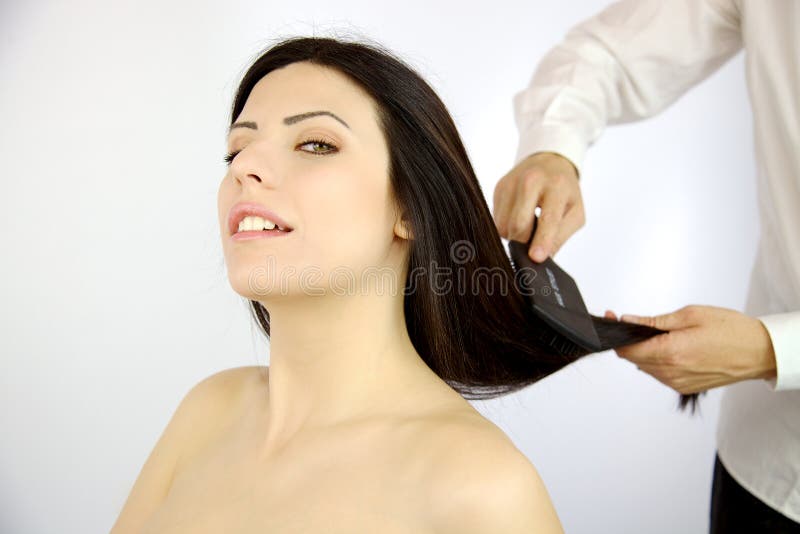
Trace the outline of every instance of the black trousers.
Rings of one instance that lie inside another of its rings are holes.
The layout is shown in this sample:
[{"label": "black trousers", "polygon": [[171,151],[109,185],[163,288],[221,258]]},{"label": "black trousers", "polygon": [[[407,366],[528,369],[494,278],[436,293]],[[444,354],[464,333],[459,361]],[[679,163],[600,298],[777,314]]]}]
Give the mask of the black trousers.
[{"label": "black trousers", "polygon": [[761,501],[750,493],[733,479],[721,462],[717,454],[714,469],[710,521],[710,534],[800,534],[800,524],[785,516]]}]

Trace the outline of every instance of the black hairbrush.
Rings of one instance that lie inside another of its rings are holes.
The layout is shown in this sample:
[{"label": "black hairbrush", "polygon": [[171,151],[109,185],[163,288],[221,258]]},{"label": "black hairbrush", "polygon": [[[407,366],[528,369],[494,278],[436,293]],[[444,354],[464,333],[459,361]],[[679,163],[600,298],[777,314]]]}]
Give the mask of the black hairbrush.
[{"label": "black hairbrush", "polygon": [[[613,319],[590,315],[585,305],[575,281],[549,257],[537,264],[527,255],[537,228],[538,217],[534,216],[533,228],[527,244],[511,239],[508,244],[511,262],[514,269],[516,286],[525,299],[534,315],[549,326],[553,332],[548,332],[541,328],[539,334],[546,344],[560,354],[575,357],[607,350],[644,340],[667,331],[643,325],[619,322]],[[678,406],[683,410],[689,403],[693,414],[697,406],[698,394],[681,394]]]},{"label": "black hairbrush", "polygon": [[525,297],[535,315],[547,324],[567,341],[576,346],[566,352],[573,354],[578,353],[584,354],[606,350],[594,326],[594,322],[585,305],[575,281],[549,257],[540,263],[534,263],[527,254],[537,227],[538,217],[535,216],[531,236],[527,243],[509,239],[508,245],[512,264],[516,273],[515,280],[520,291]]}]

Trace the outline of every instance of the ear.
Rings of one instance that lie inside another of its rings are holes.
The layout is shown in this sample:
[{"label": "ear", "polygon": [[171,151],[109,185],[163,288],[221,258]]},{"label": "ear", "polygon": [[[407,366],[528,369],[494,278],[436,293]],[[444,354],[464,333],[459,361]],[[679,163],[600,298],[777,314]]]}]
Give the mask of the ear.
[{"label": "ear", "polygon": [[409,222],[404,218],[402,218],[397,220],[394,227],[394,233],[400,237],[407,240],[413,240],[413,232],[411,231]]}]

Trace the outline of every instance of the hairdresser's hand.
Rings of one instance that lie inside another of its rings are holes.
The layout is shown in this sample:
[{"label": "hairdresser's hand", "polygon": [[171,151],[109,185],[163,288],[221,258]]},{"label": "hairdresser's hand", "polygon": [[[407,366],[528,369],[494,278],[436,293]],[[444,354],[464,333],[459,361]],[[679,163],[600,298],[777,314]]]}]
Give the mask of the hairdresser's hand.
[{"label": "hairdresser's hand", "polygon": [[495,188],[493,202],[493,217],[501,237],[527,243],[532,231],[536,205],[541,207],[536,233],[527,254],[533,261],[542,262],[549,256],[554,255],[569,237],[585,224],[585,213],[576,169],[569,160],[555,153],[540,152],[523,159],[508,173],[500,179]]},{"label": "hairdresser's hand", "polygon": [[[774,350],[768,332],[760,320],[731,309],[712,306],[689,305],[672,313],[649,317],[640,317],[624,314],[620,320],[645,325],[668,331],[643,341],[614,349],[618,356],[629,360],[661,382],[683,394],[694,393],[748,379],[767,379],[776,377],[776,364]],[[616,314],[606,310],[605,317],[617,320]]]}]

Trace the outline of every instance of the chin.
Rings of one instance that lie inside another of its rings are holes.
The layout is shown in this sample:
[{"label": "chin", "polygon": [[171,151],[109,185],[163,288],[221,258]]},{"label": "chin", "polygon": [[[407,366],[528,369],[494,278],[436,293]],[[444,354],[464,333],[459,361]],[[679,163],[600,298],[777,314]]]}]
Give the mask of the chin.
[{"label": "chin", "polygon": [[253,263],[248,265],[239,264],[234,266],[228,266],[228,276],[231,287],[239,294],[249,299],[256,300],[285,297],[296,289],[292,287],[294,283],[291,277],[280,277],[280,270],[267,263]]}]

